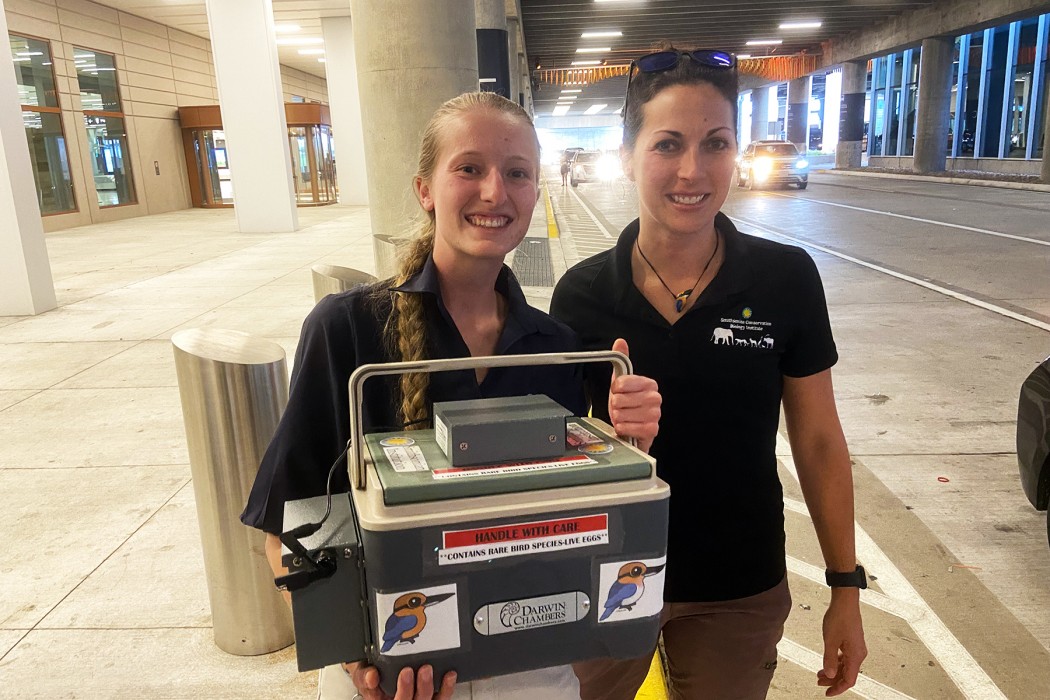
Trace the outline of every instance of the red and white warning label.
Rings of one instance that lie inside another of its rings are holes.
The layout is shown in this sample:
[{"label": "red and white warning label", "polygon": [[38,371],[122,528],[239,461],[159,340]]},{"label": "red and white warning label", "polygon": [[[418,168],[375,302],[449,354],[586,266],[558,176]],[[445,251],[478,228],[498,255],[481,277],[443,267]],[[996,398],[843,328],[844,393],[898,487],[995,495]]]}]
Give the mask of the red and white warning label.
[{"label": "red and white warning label", "polygon": [[503,525],[493,527],[443,532],[442,548],[438,552],[439,565],[467,563],[477,561],[608,544],[608,513],[587,516]]}]

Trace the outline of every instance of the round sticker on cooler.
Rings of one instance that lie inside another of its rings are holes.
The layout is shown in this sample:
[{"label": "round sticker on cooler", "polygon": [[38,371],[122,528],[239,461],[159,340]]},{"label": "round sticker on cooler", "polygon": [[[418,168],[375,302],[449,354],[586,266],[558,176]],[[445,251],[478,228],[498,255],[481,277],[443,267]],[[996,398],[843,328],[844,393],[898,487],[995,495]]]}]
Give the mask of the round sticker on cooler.
[{"label": "round sticker on cooler", "polygon": [[380,445],[386,447],[407,447],[415,444],[415,440],[413,438],[405,437],[392,437],[383,439],[380,441]]},{"label": "round sticker on cooler", "polygon": [[578,448],[579,452],[590,455],[598,455],[607,454],[613,451],[613,445],[606,443],[597,443],[593,444],[585,445]]}]

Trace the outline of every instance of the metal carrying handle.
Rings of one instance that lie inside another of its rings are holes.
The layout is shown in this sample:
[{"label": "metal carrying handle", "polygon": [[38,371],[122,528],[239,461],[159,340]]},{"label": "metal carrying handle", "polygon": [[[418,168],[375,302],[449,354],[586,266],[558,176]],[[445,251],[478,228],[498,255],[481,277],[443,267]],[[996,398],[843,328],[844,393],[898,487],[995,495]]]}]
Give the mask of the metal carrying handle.
[{"label": "metal carrying handle", "polygon": [[610,362],[613,366],[614,376],[633,373],[633,367],[629,358],[621,352],[610,351],[596,351],[472,357],[361,365],[350,375],[349,384],[351,442],[348,454],[348,466],[352,488],[365,489],[364,432],[361,417],[363,406],[363,386],[366,379],[377,376],[404,374],[410,372],[432,372],[485,368],[549,365],[578,364],[601,362]]}]

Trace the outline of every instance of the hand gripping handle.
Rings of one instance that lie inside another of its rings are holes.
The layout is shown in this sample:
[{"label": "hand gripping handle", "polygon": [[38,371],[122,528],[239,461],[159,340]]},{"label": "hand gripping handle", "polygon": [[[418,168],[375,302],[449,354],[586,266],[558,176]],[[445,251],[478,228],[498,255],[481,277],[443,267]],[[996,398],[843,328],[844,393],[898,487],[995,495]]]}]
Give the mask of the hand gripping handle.
[{"label": "hand gripping handle", "polygon": [[372,377],[386,375],[398,375],[410,372],[432,372],[485,368],[610,362],[613,366],[614,376],[633,372],[631,360],[623,353],[611,351],[599,351],[488,356],[361,365],[351,375],[349,381],[351,440],[348,456],[348,466],[351,484],[357,489],[366,489],[364,450],[364,431],[362,423],[363,387],[365,380]]}]

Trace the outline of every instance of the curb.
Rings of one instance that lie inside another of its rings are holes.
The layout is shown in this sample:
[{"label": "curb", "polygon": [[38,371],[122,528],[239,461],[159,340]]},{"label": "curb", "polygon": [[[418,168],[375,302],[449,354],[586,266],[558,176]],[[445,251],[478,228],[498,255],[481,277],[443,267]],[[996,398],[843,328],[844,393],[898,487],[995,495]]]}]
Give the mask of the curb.
[{"label": "curb", "polygon": [[814,171],[817,172],[849,176],[894,179],[977,186],[1040,192],[1050,192],[1050,184],[1013,182],[954,177],[942,177],[889,173],[866,172],[851,170],[826,169]]}]

